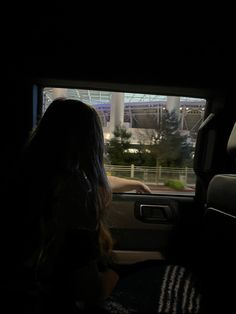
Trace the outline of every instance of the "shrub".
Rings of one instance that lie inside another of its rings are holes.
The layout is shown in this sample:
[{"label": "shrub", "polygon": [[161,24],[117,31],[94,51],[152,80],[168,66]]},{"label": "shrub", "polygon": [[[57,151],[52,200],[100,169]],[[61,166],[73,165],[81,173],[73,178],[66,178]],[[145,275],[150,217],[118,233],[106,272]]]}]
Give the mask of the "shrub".
[{"label": "shrub", "polygon": [[167,186],[174,189],[178,190],[182,190],[184,189],[184,185],[183,182],[182,182],[178,180],[171,179],[165,182],[166,187]]}]

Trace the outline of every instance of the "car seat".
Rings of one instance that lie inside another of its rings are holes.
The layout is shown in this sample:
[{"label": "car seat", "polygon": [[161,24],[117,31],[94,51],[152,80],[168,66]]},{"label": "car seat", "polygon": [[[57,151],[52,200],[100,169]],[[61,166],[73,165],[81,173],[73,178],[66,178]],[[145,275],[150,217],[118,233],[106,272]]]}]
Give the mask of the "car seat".
[{"label": "car seat", "polygon": [[[209,184],[207,194],[206,210],[204,220],[204,276],[206,292],[209,298],[209,305],[212,311],[231,312],[236,309],[235,300],[235,291],[232,287],[235,285],[236,273],[236,258],[235,254],[236,244],[235,238],[236,234],[236,168],[234,173],[218,174],[214,175]],[[236,122],[229,137],[227,148],[227,152],[232,158],[236,159]]]}]

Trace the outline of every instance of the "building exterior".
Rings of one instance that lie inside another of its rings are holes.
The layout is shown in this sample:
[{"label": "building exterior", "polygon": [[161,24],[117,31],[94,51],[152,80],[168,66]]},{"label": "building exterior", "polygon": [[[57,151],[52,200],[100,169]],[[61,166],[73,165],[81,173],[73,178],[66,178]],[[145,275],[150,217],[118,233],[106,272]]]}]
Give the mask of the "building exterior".
[{"label": "building exterior", "polygon": [[196,140],[198,129],[203,119],[206,100],[202,99],[182,97],[171,97],[160,95],[156,95],[114,92],[76,89],[54,88],[45,88],[43,93],[44,101],[44,105],[43,112],[52,100],[58,97],[68,97],[73,99],[77,99],[94,106],[99,114],[103,128],[105,140],[109,140],[112,136],[115,127],[121,125],[125,126],[128,131],[132,133],[131,143],[137,143],[141,141],[150,145],[150,138],[162,129],[164,119],[165,120],[167,111],[175,110],[179,120],[179,129],[181,134],[187,136],[189,141],[194,145]]}]

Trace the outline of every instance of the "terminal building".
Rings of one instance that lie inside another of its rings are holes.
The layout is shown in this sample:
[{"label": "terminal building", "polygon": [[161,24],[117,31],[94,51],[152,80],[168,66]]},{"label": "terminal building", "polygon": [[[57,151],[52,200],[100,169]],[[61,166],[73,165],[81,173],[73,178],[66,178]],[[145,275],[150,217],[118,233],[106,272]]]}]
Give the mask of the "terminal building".
[{"label": "terminal building", "polygon": [[43,112],[52,100],[58,97],[65,97],[80,100],[95,107],[100,117],[104,132],[105,140],[109,140],[113,136],[113,132],[116,126],[123,125],[132,134],[131,143],[135,144],[141,141],[150,145],[150,137],[162,129],[163,123],[168,111],[175,110],[179,120],[179,130],[181,134],[187,136],[188,140],[194,145],[199,127],[203,119],[206,101],[204,99],[158,95],[113,92],[92,90],[57,88],[45,88],[43,93],[44,105]]}]

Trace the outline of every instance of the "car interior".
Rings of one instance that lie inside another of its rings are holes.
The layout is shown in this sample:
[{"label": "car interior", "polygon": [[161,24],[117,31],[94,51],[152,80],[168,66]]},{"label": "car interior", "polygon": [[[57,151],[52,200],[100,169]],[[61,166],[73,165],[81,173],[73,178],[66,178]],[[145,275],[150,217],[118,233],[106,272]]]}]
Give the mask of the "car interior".
[{"label": "car interior", "polygon": [[[116,45],[109,47],[109,51],[103,47],[103,42],[90,50],[80,39],[78,43],[70,40],[76,35],[75,29],[68,31],[60,25],[58,33],[48,32],[49,26],[55,32],[57,19],[54,15],[38,19],[31,29],[26,28],[15,30],[16,42],[20,44],[18,49],[11,43],[6,57],[7,73],[3,104],[3,120],[6,124],[3,142],[3,165],[2,169],[4,186],[11,180],[11,171],[30,133],[42,115],[45,102],[44,93],[45,89],[86,90],[114,93],[133,93],[149,95],[161,95],[201,99],[206,100],[201,122],[198,126],[193,155],[194,189],[189,193],[182,193],[173,189],[169,191],[154,191],[150,194],[138,194],[132,191],[127,193],[114,193],[107,218],[114,241],[114,252],[118,269],[126,273],[133,264],[152,261],[160,265],[179,265],[188,269],[197,279],[203,299],[202,307],[198,313],[232,313],[236,310],[234,285],[236,280],[235,260],[236,186],[236,112],[231,84],[232,48],[222,36],[216,40],[195,43],[187,49],[173,42],[150,53],[142,56],[142,62],[133,60],[134,49],[118,51],[118,59],[112,55]],[[1,246],[8,252],[8,238],[18,236],[3,220],[1,224]],[[5,254],[3,261],[2,277],[6,279],[1,285],[3,290],[8,290],[10,284],[4,274],[6,269],[11,273],[11,262]],[[8,307],[15,302],[15,286],[8,296]],[[176,48],[175,54],[170,53],[170,48]],[[116,41],[121,42],[117,36]]]}]

